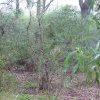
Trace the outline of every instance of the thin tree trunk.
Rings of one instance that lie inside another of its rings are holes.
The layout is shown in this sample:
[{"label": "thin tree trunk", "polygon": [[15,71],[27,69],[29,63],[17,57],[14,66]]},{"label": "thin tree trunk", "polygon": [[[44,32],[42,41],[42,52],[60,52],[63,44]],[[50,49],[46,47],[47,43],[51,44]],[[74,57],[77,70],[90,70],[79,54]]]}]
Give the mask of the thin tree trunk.
[{"label": "thin tree trunk", "polygon": [[20,12],[19,5],[19,0],[16,0],[16,18],[20,17],[19,16],[19,10]]},{"label": "thin tree trunk", "polygon": [[43,5],[42,12],[45,12],[46,0],[43,0]]},{"label": "thin tree trunk", "polygon": [[40,50],[39,55],[40,55],[39,60],[39,78],[40,76],[39,83],[39,90],[48,90],[49,86],[49,80],[48,69],[46,68],[47,66],[46,65],[46,61],[44,53],[44,46],[43,48],[44,43],[44,39],[43,36],[44,38],[43,34],[44,36],[43,32],[43,28],[42,21],[44,13],[47,9],[53,0],[49,1],[51,2],[47,4],[49,5],[46,6],[46,0],[38,0],[37,3],[37,15],[38,27],[38,31],[36,37],[37,35],[36,40],[37,46],[38,44],[40,48],[39,52]]},{"label": "thin tree trunk", "polygon": [[37,3],[37,17],[39,17],[41,13],[41,0],[38,0]]}]

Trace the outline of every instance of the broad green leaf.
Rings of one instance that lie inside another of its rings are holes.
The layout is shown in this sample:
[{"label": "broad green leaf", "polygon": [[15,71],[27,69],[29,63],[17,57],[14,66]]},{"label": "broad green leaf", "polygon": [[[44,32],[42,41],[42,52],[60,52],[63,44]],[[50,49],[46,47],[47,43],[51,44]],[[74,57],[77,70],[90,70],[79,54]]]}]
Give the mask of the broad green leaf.
[{"label": "broad green leaf", "polygon": [[96,46],[96,51],[98,51],[100,47],[100,41],[99,41]]},{"label": "broad green leaf", "polygon": [[73,70],[73,74],[76,74],[77,73],[80,66],[78,65],[80,65],[79,62],[74,66]]},{"label": "broad green leaf", "polygon": [[91,68],[89,68],[86,73],[88,81],[92,81],[92,76],[93,78],[92,74],[93,75],[92,71],[89,69]]},{"label": "broad green leaf", "polygon": [[74,56],[76,55],[77,51],[78,50],[72,52],[67,56],[69,57],[66,57],[64,64],[64,72],[67,72],[69,70],[70,66],[71,63]]},{"label": "broad green leaf", "polygon": [[90,8],[92,11],[95,3],[95,0],[90,0]]}]

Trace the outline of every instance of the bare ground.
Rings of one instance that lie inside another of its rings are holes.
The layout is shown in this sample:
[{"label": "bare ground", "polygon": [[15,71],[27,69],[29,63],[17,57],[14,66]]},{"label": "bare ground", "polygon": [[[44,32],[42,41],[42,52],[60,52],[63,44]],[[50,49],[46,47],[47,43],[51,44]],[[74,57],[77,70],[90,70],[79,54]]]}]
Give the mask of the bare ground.
[{"label": "bare ground", "polygon": [[[59,85],[60,77],[56,75],[53,78],[53,82],[52,80],[53,84],[52,82],[53,88],[51,89],[51,93],[56,94],[57,94],[56,91],[59,93],[58,98],[57,96],[58,100],[100,100],[100,87],[94,84],[92,85],[87,85],[85,81],[84,80],[84,76],[82,74],[78,74],[80,75],[76,75],[79,77],[75,77],[71,82],[68,76],[66,77],[66,81],[65,86],[59,89]],[[24,72],[22,73],[14,73],[19,84],[19,92],[33,95],[37,95],[41,93],[43,93],[43,91],[38,91],[38,87],[34,88],[27,88],[23,87],[25,83],[31,81],[31,82],[33,81],[37,82],[38,80],[38,79],[37,75],[29,72]]]}]

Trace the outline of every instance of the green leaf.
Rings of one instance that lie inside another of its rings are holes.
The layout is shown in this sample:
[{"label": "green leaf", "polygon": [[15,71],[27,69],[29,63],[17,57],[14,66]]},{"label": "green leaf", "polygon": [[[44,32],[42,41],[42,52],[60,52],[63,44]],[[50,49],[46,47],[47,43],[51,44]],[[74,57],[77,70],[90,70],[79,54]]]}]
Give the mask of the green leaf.
[{"label": "green leaf", "polygon": [[100,58],[100,53],[96,55],[94,59],[96,60]]},{"label": "green leaf", "polygon": [[67,72],[68,71],[70,67],[71,59],[69,56],[68,58],[66,58],[64,66],[64,72]]},{"label": "green leaf", "polygon": [[95,3],[95,0],[90,0],[90,8],[92,11]]},{"label": "green leaf", "polygon": [[91,27],[95,26],[94,25],[94,21],[93,20],[89,20],[88,22],[88,26]]},{"label": "green leaf", "polygon": [[76,49],[75,51],[71,52],[68,56],[68,58],[67,56],[64,62],[64,72],[67,72],[69,70],[70,66],[71,63],[74,56],[76,55],[77,51]]},{"label": "green leaf", "polygon": [[99,40],[96,46],[96,51],[98,51],[100,47],[100,42]]},{"label": "green leaf", "polygon": [[5,65],[5,61],[2,59],[0,59],[0,67],[4,66]]},{"label": "green leaf", "polygon": [[100,28],[100,18],[97,18],[95,15],[93,18],[95,21],[97,25],[97,28]]},{"label": "green leaf", "polygon": [[92,74],[93,74],[91,70],[88,69],[86,73],[86,76],[88,81],[92,81],[92,76],[93,78]]},{"label": "green leaf", "polygon": [[76,74],[78,72],[79,66],[79,62],[74,66],[73,70],[73,74]]}]

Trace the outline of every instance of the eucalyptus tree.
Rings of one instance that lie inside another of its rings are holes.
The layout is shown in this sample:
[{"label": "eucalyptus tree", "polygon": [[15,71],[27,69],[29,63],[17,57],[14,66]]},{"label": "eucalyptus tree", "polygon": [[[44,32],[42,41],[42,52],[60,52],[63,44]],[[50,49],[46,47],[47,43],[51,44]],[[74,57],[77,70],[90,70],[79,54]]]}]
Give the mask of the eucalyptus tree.
[{"label": "eucalyptus tree", "polygon": [[16,0],[16,18],[18,18],[20,10],[19,5],[19,3],[20,5],[19,0]]},{"label": "eucalyptus tree", "polygon": [[43,29],[44,31],[43,26],[43,22],[42,24],[43,20],[43,17],[45,13],[49,7],[50,5],[54,0],[50,0],[48,4],[47,2],[46,4],[47,0],[37,0],[37,14],[36,18],[37,16],[38,29],[39,29],[37,33],[38,34],[37,37],[38,35],[37,39],[36,43],[37,41],[37,46],[38,44],[40,48],[39,52],[40,50],[39,55],[40,55],[39,62],[39,69],[40,73],[39,77],[40,75],[39,85],[39,89],[48,90],[49,88],[50,82],[48,70],[47,65],[47,57],[45,57],[44,44],[44,36]]},{"label": "eucalyptus tree", "polygon": [[89,33],[89,27],[88,23],[90,16],[90,14],[94,7],[95,1],[96,0],[79,0],[79,5],[81,10],[81,14],[83,27],[83,32],[84,30],[86,34],[86,32]]},{"label": "eucalyptus tree", "polygon": [[41,14],[41,15],[46,12],[49,7],[54,0],[49,0],[49,2],[48,4],[47,2],[48,0],[37,0],[37,15]]},{"label": "eucalyptus tree", "polygon": [[[38,53],[38,65],[39,79],[39,83],[38,81],[39,85],[39,89],[47,90],[49,86],[49,79],[48,70],[46,64],[47,66],[47,60],[44,54],[45,54],[44,47],[45,43],[44,45],[44,36],[43,29],[44,31],[43,26],[43,18],[45,13],[51,4],[54,0],[50,0],[47,4],[47,0],[38,0],[34,2],[33,5],[36,4],[36,20],[37,24],[36,25],[38,26],[36,26],[38,30],[37,30],[35,34],[35,39],[36,41],[35,42],[36,44],[39,48],[40,49],[36,51],[40,51]],[[29,3],[30,2],[33,0],[26,0],[28,1],[29,6],[29,8],[31,3]],[[30,14],[30,19],[31,21],[31,12]],[[29,24],[30,24],[30,22],[29,20]],[[29,25],[27,26],[29,27]]]},{"label": "eucalyptus tree", "polygon": [[79,5],[81,9],[81,13],[82,17],[87,17],[90,13],[90,0],[79,0]]}]

